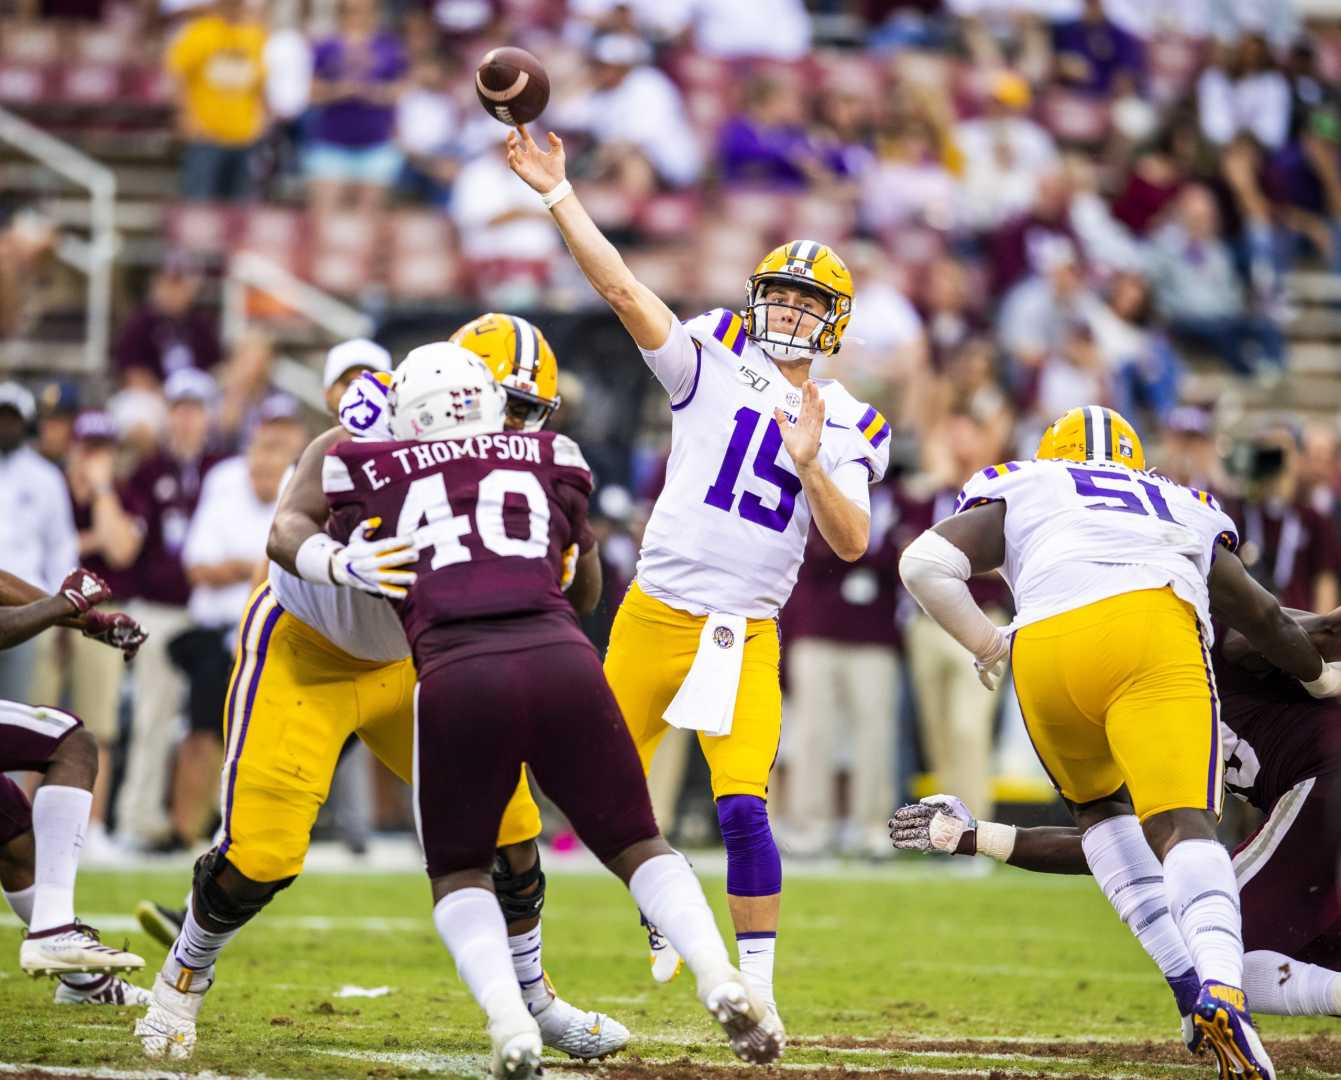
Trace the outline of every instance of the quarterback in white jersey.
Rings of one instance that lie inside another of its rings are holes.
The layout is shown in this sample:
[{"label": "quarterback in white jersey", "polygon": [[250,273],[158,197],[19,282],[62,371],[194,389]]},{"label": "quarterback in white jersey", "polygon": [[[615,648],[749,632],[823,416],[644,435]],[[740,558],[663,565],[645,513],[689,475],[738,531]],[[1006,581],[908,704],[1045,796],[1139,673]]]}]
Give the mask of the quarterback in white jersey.
[{"label": "quarterback in white jersey", "polygon": [[[350,384],[339,404],[340,425],[312,441],[283,491],[271,531],[269,580],[252,596],[243,619],[225,716],[226,757],[221,779],[222,824],[218,844],[198,862],[189,909],[180,917],[156,905],[141,904],[141,919],[152,933],[177,924],[148,1012],[135,1028],[149,1057],[189,1057],[195,1042],[195,1018],[214,979],[214,959],[235,932],[300,873],[318,810],[325,801],[341,748],[355,734],[407,784],[414,773],[414,670],[404,630],[391,604],[414,579],[403,567],[417,556],[410,541],[401,538],[363,539],[378,523],[367,521],[348,545],[338,545],[319,529],[327,514],[321,475],[328,447],[346,439],[391,439],[387,421],[387,373],[364,373]],[[517,976],[545,1043],[578,1058],[605,1056],[628,1042],[628,1030],[602,1013],[581,1011],[556,996],[541,968],[540,916],[545,885],[535,841],[540,831],[539,813],[523,772],[502,821],[494,877],[496,894],[509,924]],[[518,336],[543,344],[539,331],[522,319],[491,315],[484,319],[507,320],[510,332],[465,341],[504,379]],[[580,565],[569,594],[577,605],[593,606],[600,587]],[[533,386],[521,396],[508,422],[519,430],[539,408]],[[554,367],[553,353],[546,344],[531,351]],[[551,371],[538,382],[552,387],[557,375]]]},{"label": "quarterback in white jersey", "polygon": [[[792,592],[811,522],[840,557],[853,561],[865,553],[869,538],[869,483],[883,476],[888,457],[889,426],[877,410],[856,401],[835,382],[809,379],[811,363],[838,350],[851,314],[853,293],[849,271],[833,250],[816,241],[792,241],[767,254],[749,278],[743,311],[714,310],[682,324],[662,301],[637,279],[589,217],[566,179],[562,141],[552,134],[544,152],[523,128],[508,135],[508,164],[542,197],[582,271],[620,319],[668,394],[674,419],[666,483],[647,528],[636,577],[612,626],[605,671],[646,769],[669,725],[696,730],[708,765],[727,857],[727,891],[744,973],[770,1008],[770,1022],[781,1037],[772,984],[782,870],[764,802],[782,723],[776,614]],[[654,927],[649,927],[654,976],[670,978],[678,960]]]},{"label": "quarterback in white jersey", "polygon": [[[1213,1051],[1224,1079],[1269,1080],[1274,1074],[1242,994],[1243,951],[1236,879],[1227,853],[1214,838],[1222,794],[1219,705],[1209,653],[1212,614],[1240,632],[1273,664],[1301,679],[1316,697],[1337,693],[1341,680],[1305,634],[1247,574],[1236,555],[1237,529],[1208,493],[1181,487],[1145,469],[1144,450],[1131,424],[1110,409],[1091,406],[1069,411],[1046,431],[1034,460],[993,466],[972,477],[959,497],[955,515],[924,533],[907,548],[899,566],[905,584],[924,609],[972,653],[987,687],[994,688],[1007,654],[1028,732],[1043,765],[1084,831],[1084,851],[1095,880],[1169,980],[1184,1012],[1187,1045]],[[999,569],[1014,593],[1018,614],[1008,631],[993,625],[971,600],[968,576]],[[1007,827],[992,836],[996,854],[1010,855],[1015,833]]]}]

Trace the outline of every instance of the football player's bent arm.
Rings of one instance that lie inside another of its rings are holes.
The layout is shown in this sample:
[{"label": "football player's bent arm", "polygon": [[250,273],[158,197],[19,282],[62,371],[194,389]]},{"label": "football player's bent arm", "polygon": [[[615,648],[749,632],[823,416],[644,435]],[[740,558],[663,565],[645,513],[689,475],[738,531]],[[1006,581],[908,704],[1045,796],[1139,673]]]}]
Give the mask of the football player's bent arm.
[{"label": "football player's bent arm", "polygon": [[866,553],[869,542],[870,520],[869,514],[842,492],[830,475],[824,472],[817,460],[798,468],[798,475],[812,511],[813,519],[822,536],[837,556],[848,562],[855,562]]},{"label": "football player's bent arm", "polygon": [[313,440],[301,456],[290,479],[282,491],[271,526],[267,543],[267,556],[289,572],[302,576],[297,565],[297,553],[305,541],[322,531],[328,511],[327,499],[322,487],[322,468],[327,449],[350,437],[343,428],[335,427]]},{"label": "football player's bent arm", "polygon": [[983,613],[971,596],[966,580],[972,575],[996,569],[1004,560],[1005,503],[995,501],[960,513],[928,529],[903,551],[899,567],[901,579],[918,604],[985,667],[1007,654],[1009,646],[1005,633]]},{"label": "football player's bent arm", "polygon": [[[0,609],[29,605],[51,598],[50,594],[24,580],[6,572],[0,570]],[[83,616],[72,613],[67,609],[62,617],[56,621],[55,625],[80,629],[83,625]]]},{"label": "football player's bent arm", "polygon": [[1338,680],[1337,672],[1326,664],[1306,631],[1282,609],[1278,601],[1249,575],[1237,556],[1225,549],[1219,549],[1208,578],[1211,613],[1242,634],[1253,647],[1272,664],[1303,682],[1314,696],[1327,696],[1337,691],[1329,685]]},{"label": "football player's bent arm", "polygon": [[0,607],[0,649],[6,649],[21,643],[50,627],[57,625],[66,625],[75,614],[72,603],[64,597],[42,594],[42,598],[16,606]]},{"label": "football player's bent arm", "polygon": [[549,209],[574,259],[595,290],[609,305],[639,347],[649,351],[659,350],[667,341],[675,316],[659,297],[635,278],[617,250],[602,233],[573,192],[561,196],[560,191],[568,182],[562,141],[552,133],[548,134],[549,152],[542,151],[523,127],[508,134],[508,161],[511,168],[541,196],[558,196]]},{"label": "football player's bent arm", "polygon": [[579,556],[573,580],[566,594],[578,616],[585,616],[594,611],[601,597],[603,586],[603,574],[599,553],[599,545],[594,545]]}]

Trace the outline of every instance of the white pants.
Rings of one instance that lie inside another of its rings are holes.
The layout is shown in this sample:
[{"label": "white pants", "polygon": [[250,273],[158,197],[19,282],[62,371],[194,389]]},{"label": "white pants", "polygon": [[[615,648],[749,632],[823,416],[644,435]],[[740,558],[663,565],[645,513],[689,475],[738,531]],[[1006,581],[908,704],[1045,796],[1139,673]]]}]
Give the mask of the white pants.
[{"label": "white pants", "polygon": [[788,802],[793,822],[810,830],[834,824],[834,792],[835,752],[840,739],[851,741],[850,816],[860,828],[882,828],[894,809],[896,704],[899,678],[898,655],[892,647],[874,644],[860,645],[806,637],[789,643],[787,665],[790,696],[788,755]]},{"label": "white pants", "polygon": [[[999,697],[985,689],[978,679],[971,655],[931,618],[920,612],[909,621],[905,633],[909,670],[915,692],[921,736],[929,768],[936,774],[938,791],[959,796],[976,816],[989,817],[993,808],[990,761],[994,721]],[[1000,612],[990,611],[988,615],[995,623],[1005,622]]]},{"label": "white pants", "polygon": [[170,754],[181,733],[181,722],[187,685],[184,675],[168,658],[167,645],[174,637],[192,625],[187,609],[138,600],[129,603],[127,611],[149,635],[131,667],[134,683],[132,723],[124,777],[117,799],[118,832],[133,842],[150,843],[163,837],[170,827],[164,807],[169,783]]}]

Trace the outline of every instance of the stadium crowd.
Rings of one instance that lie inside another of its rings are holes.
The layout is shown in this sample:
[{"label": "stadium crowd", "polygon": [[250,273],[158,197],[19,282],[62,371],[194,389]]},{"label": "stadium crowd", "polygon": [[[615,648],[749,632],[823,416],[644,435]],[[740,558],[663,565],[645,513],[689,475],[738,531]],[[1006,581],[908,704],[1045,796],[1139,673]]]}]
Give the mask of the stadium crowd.
[{"label": "stadium crowd", "polygon": [[[1158,5],[1129,0],[606,1],[272,4],[222,0],[141,15],[165,30],[164,67],[174,81],[182,199],[210,203],[300,201],[317,230],[425,204],[444,215],[466,273],[440,286],[457,302],[543,314],[594,306],[538,200],[505,166],[502,127],[473,105],[472,65],[491,45],[515,40],[543,57],[555,90],[541,125],[562,133],[582,196],[647,283],[689,315],[712,304],[737,305],[750,256],[795,233],[822,237],[849,261],[858,297],[846,346],[826,368],[895,425],[893,473],[873,494],[871,551],[856,565],[837,560],[816,535],[783,624],[788,698],[781,808],[792,853],[889,853],[884,823],[916,763],[980,814],[992,813],[993,776],[1031,769],[1014,706],[984,694],[962,652],[899,588],[900,549],[949,510],[961,483],[988,464],[1030,454],[1045,423],[1079,402],[1107,403],[1132,419],[1171,478],[1223,495],[1242,530],[1248,568],[1293,607],[1325,611],[1338,604],[1341,462],[1336,425],[1272,420],[1228,438],[1210,401],[1185,401],[1183,372],[1195,362],[1268,387],[1288,377],[1286,272],[1300,264],[1341,268],[1341,58],[1305,32],[1288,1],[1198,0]],[[215,311],[200,299],[212,270],[207,254],[183,249],[165,259],[119,327],[105,402],[74,383],[0,386],[0,519],[11,532],[0,567],[52,588],[77,560],[107,577],[152,636],[132,668],[58,633],[2,655],[0,698],[69,701],[109,755],[93,813],[132,848],[171,849],[208,836],[234,625],[262,568],[266,520],[285,468],[320,424],[271,385],[272,344],[258,332],[224,348]],[[638,439],[593,446],[585,435],[628,404],[568,371],[556,425],[581,437],[592,463],[612,462],[593,507],[606,565],[607,599],[588,629],[599,641],[633,570],[642,520],[660,485],[668,427],[649,415]],[[371,761],[356,747],[340,785],[354,847],[372,825],[404,822],[390,784],[373,803]],[[686,756],[667,753],[653,776],[658,815],[672,827]],[[105,3],[38,0],[26,18],[104,18]],[[974,582],[977,601],[1007,619],[1010,594],[997,579]],[[357,351],[328,362],[325,387],[379,359]],[[13,292],[0,260],[0,333],[15,328]],[[26,254],[36,243],[18,221],[0,239]]]}]

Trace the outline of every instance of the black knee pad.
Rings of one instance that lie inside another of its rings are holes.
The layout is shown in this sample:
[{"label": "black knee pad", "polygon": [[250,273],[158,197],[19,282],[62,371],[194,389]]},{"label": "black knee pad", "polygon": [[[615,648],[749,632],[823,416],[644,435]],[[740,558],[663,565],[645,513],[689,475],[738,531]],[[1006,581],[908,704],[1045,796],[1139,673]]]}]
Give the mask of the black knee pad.
[{"label": "black knee pad", "polygon": [[[194,867],[193,894],[197,917],[209,921],[217,931],[236,930],[252,918],[279,892],[291,885],[297,877],[291,877],[274,882],[255,882],[241,874],[217,849],[213,848],[198,859]],[[241,888],[226,889],[217,879],[226,867],[245,883]]]},{"label": "black knee pad", "polygon": [[[531,868],[519,874],[514,874],[506,857],[501,853],[496,853],[492,874],[492,878],[498,902],[508,923],[539,916],[544,905],[546,878],[541,869],[538,851],[537,861]],[[533,893],[521,895],[521,890],[529,889],[533,885],[537,886]]]}]

